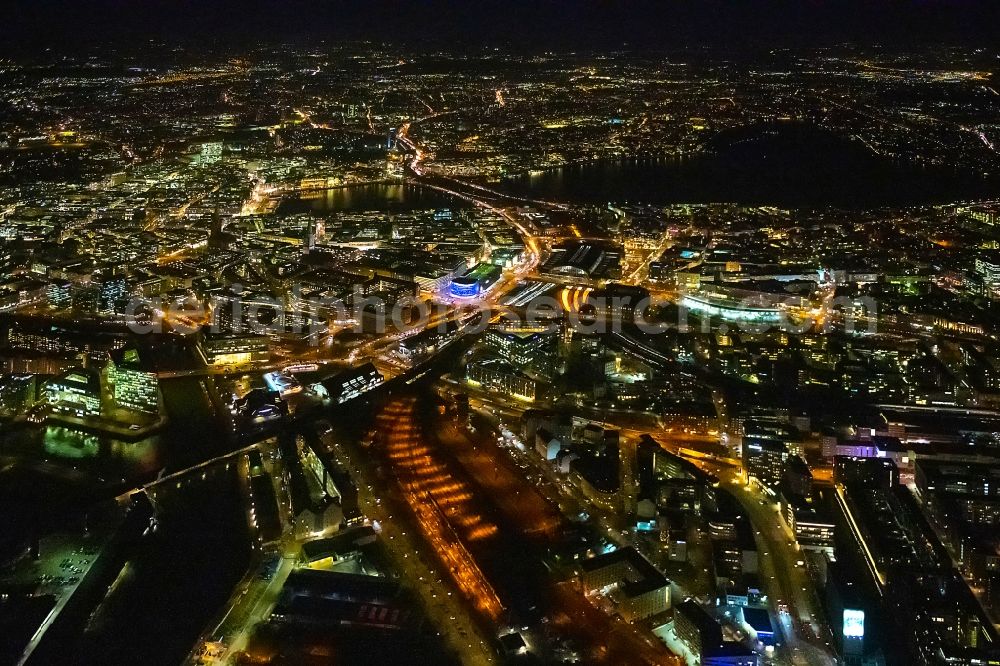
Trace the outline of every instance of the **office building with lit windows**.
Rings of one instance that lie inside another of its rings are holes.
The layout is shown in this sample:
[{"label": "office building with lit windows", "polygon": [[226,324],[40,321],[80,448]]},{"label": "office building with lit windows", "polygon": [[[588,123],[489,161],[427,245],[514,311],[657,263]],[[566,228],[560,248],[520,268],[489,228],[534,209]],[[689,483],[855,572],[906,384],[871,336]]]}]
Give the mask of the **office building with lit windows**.
[{"label": "office building with lit windows", "polygon": [[1000,263],[995,256],[982,256],[976,258],[974,262],[974,272],[981,278],[988,295],[995,298],[1000,292]]},{"label": "office building with lit windows", "polygon": [[262,335],[216,334],[206,336],[202,342],[201,347],[207,363],[211,365],[237,365],[269,360],[269,339]]},{"label": "office building with lit windows", "polygon": [[745,438],[743,444],[743,464],[749,476],[755,478],[768,487],[777,487],[783,479],[786,463],[789,457],[787,446],[781,441],[759,438]]},{"label": "office building with lit windows", "polygon": [[554,344],[554,335],[548,332],[531,330],[522,331],[512,330],[502,330],[498,328],[492,327],[484,333],[484,341],[486,345],[512,364],[521,367],[527,366],[544,359]]},{"label": "office building with lit windows", "polygon": [[72,291],[71,282],[64,280],[54,279],[48,285],[46,292],[46,300],[48,305],[52,307],[59,308],[69,307],[72,303]]},{"label": "office building with lit windows", "polygon": [[629,622],[645,619],[667,611],[670,607],[670,581],[644,556],[631,546],[585,560],[580,564],[580,580],[585,589],[593,593],[600,593],[610,600],[622,618]]},{"label": "office building with lit windows", "polygon": [[[1000,643],[1000,636],[966,580],[955,572],[952,555],[939,539],[922,506],[907,486],[881,488],[850,482],[845,486],[836,486],[839,519],[835,529],[835,556],[845,583],[858,591],[859,605],[843,604],[843,609],[833,608],[828,611],[845,657],[863,637],[863,652],[867,654],[869,647],[880,647],[886,654],[884,663],[934,663],[987,664],[997,655],[992,646]],[[934,657],[942,652],[960,654],[965,661],[942,661]],[[877,646],[872,642],[872,625],[880,628],[882,639]],[[847,663],[882,663],[855,659]]]},{"label": "office building with lit windows", "polygon": [[107,380],[111,386],[115,404],[120,408],[150,414],[159,414],[159,385],[156,373],[143,363],[138,348],[129,346],[111,353],[106,370]]},{"label": "office building with lit windows", "polygon": [[518,371],[516,367],[502,359],[484,359],[470,362],[467,367],[467,381],[473,385],[481,385],[490,390],[500,392],[513,397],[532,402],[536,398],[537,388],[537,382]]},{"label": "office building with lit windows", "polygon": [[28,409],[35,399],[37,381],[34,374],[12,374],[10,375],[0,375],[0,416],[21,414]]},{"label": "office building with lit windows", "polygon": [[124,312],[130,295],[130,289],[127,281],[124,277],[114,276],[99,280],[97,288],[98,304],[98,313],[106,315]]},{"label": "office building with lit windows", "polygon": [[45,388],[45,398],[53,412],[79,417],[99,416],[101,412],[101,382],[99,373],[91,369],[78,367],[70,370],[49,382]]}]

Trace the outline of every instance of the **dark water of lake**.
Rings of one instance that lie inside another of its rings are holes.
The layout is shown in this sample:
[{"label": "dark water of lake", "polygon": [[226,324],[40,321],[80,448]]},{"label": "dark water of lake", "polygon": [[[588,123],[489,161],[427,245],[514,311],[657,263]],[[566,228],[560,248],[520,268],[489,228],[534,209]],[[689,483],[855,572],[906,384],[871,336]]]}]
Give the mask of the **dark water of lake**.
[{"label": "dark water of lake", "polygon": [[401,211],[443,208],[460,208],[469,204],[434,190],[413,184],[391,182],[336,188],[314,193],[306,197],[284,200],[280,207],[280,212],[330,212],[337,211],[356,212],[378,210]]},{"label": "dark water of lake", "polygon": [[711,143],[709,151],[694,156],[612,160],[573,165],[506,180],[504,188],[516,194],[542,199],[590,203],[644,203],[655,204],[719,202],[797,207],[836,207],[852,209],[918,205],[997,197],[1000,192],[1000,180],[942,167],[930,168],[881,158],[860,144],[808,125],[785,124],[721,134]]}]

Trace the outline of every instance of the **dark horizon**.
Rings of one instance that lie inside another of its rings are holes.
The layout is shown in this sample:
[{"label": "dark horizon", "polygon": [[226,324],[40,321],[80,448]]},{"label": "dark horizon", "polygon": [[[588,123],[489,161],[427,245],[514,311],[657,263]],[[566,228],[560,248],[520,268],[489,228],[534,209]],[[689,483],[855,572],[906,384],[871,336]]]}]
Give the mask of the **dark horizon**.
[{"label": "dark horizon", "polygon": [[669,48],[699,46],[798,47],[845,42],[904,46],[917,43],[934,43],[991,46],[1000,17],[1000,3],[983,0],[764,0],[734,4],[720,0],[637,0],[630,2],[550,0],[539,2],[487,0],[473,3],[440,0],[412,3],[390,0],[215,0],[209,3],[192,0],[98,0],[86,4],[65,0],[15,1],[16,8],[5,17],[8,48],[66,47],[108,42],[120,45],[153,39],[177,42],[247,44],[288,40],[370,40],[449,48],[515,44],[538,50],[555,49]]}]

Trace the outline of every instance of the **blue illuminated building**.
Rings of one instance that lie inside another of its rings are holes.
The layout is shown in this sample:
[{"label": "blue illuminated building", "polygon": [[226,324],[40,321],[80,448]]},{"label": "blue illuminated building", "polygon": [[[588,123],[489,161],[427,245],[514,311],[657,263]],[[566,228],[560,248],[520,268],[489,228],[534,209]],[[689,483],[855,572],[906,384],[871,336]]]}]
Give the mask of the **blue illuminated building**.
[{"label": "blue illuminated building", "polygon": [[480,292],[480,286],[479,281],[473,278],[463,277],[453,279],[450,289],[451,295],[458,298],[473,298],[478,296]]}]

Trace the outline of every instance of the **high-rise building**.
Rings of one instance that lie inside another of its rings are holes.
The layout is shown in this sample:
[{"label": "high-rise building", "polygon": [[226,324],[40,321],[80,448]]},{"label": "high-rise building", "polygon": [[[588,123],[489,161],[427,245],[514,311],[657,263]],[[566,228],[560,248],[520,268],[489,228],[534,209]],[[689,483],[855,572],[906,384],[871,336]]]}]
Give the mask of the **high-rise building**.
[{"label": "high-rise building", "polygon": [[505,359],[516,366],[525,367],[534,364],[540,364],[545,365],[549,355],[554,352],[554,335],[548,332],[528,331],[523,332],[502,330],[492,327],[484,335],[484,343],[498,353]]},{"label": "high-rise building", "polygon": [[34,374],[13,374],[11,375],[0,375],[0,415],[10,416],[22,413],[28,409],[35,399],[37,381]]},{"label": "high-rise building", "polygon": [[157,376],[141,359],[139,350],[133,346],[126,347],[111,353],[109,362],[106,368],[108,382],[112,386],[114,402],[118,407],[134,411],[151,414],[159,414],[159,386]]},{"label": "high-rise building", "polygon": [[768,487],[777,487],[783,479],[786,463],[789,457],[789,453],[786,444],[776,440],[757,438],[746,438],[743,443],[743,463],[748,475],[755,478]]},{"label": "high-rise building", "polygon": [[1000,294],[1000,260],[990,257],[976,257],[974,264],[974,269],[976,274],[981,277],[984,286],[988,295],[993,296]]},{"label": "high-rise building", "polygon": [[127,281],[124,277],[118,276],[105,278],[99,282],[97,293],[97,308],[99,313],[107,315],[116,313],[123,312],[128,301],[129,289]]},{"label": "high-rise building", "polygon": [[57,308],[62,308],[69,307],[72,303],[71,283],[65,280],[55,279],[49,283],[46,293],[46,299],[49,306]]},{"label": "high-rise building", "polygon": [[842,563],[830,562],[827,569],[827,578],[825,594],[826,608],[835,641],[835,646],[846,663],[873,665],[884,663],[882,654],[874,639],[875,629],[871,620],[872,612],[866,613],[867,603],[859,585],[846,576]]}]

